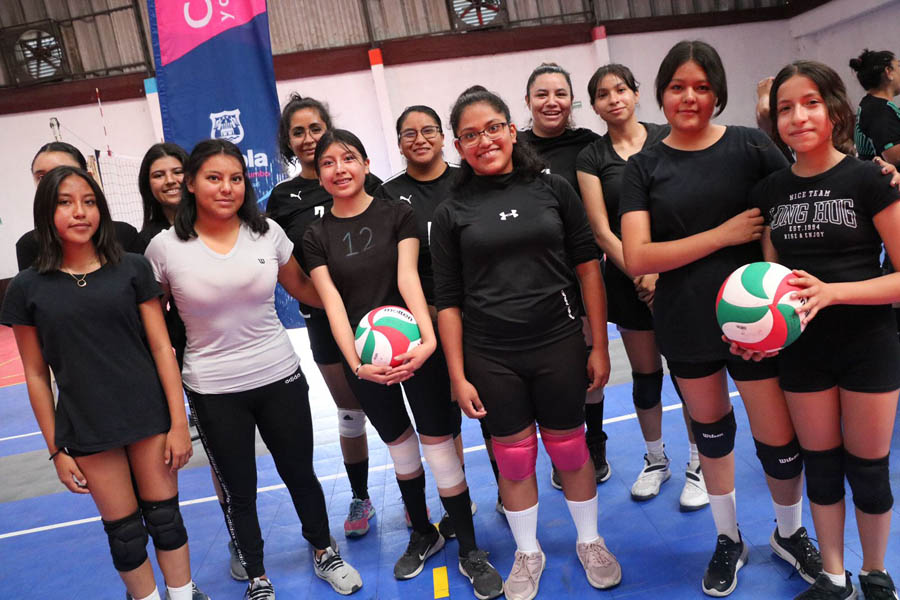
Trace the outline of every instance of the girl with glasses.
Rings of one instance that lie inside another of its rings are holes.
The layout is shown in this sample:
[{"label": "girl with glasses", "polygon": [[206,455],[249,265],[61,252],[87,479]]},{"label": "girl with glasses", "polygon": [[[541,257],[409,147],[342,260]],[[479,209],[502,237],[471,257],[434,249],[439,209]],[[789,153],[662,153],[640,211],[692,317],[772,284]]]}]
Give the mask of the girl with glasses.
[{"label": "girl with glasses", "polygon": [[[560,479],[577,532],[576,553],[592,586],[607,589],[621,582],[620,566],[597,532],[597,496],[594,467],[584,436],[584,393],[603,387],[610,371],[606,337],[605,302],[595,244],[578,195],[563,178],[541,173],[541,161],[518,140],[506,102],[479,86],[466,90],[457,100],[451,112],[451,124],[463,163],[450,197],[436,209],[432,231],[432,252],[439,326],[455,399],[469,417],[486,419],[500,473],[499,485],[507,518],[517,545],[513,567],[503,587],[508,600],[530,600],[536,596],[546,559],[537,540],[538,507],[535,471],[538,425],[548,454],[560,470]],[[580,315],[579,282],[595,344],[592,350],[586,349]]]}]

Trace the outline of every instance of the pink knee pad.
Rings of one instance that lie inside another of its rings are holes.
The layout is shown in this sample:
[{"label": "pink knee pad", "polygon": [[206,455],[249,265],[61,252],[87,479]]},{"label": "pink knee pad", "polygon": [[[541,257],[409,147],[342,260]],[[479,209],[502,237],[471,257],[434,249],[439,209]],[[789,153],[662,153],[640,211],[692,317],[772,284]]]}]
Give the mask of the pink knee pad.
[{"label": "pink knee pad", "polygon": [[535,467],[537,455],[537,437],[535,433],[530,436],[515,443],[502,443],[494,439],[492,440],[494,456],[500,473],[504,478],[514,481],[526,480],[535,474]]},{"label": "pink knee pad", "polygon": [[545,448],[553,463],[560,471],[575,471],[581,468],[587,461],[589,457],[589,453],[586,443],[584,429],[579,429],[578,431],[561,435],[542,432],[542,438]]}]

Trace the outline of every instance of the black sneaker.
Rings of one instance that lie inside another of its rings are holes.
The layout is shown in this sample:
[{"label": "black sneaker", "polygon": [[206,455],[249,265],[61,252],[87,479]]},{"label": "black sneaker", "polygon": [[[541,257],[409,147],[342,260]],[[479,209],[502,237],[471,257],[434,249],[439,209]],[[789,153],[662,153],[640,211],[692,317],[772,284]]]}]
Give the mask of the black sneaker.
[{"label": "black sneaker", "polygon": [[748,551],[746,544],[741,540],[737,542],[732,541],[728,536],[722,534],[717,537],[716,549],[708,565],[702,581],[702,589],[705,594],[717,597],[723,597],[733,593],[737,583],[737,573],[747,561]]},{"label": "black sneaker", "polygon": [[611,476],[611,471],[610,466],[606,458],[606,443],[607,437],[605,433],[599,439],[587,439],[587,444],[589,452],[595,468],[595,473],[596,483],[599,484],[606,482]]},{"label": "black sneaker", "polygon": [[495,568],[488,560],[488,553],[479,549],[468,552],[467,556],[459,558],[459,572],[469,579],[473,586],[474,595],[481,600],[486,600],[498,597],[503,593],[503,579]]},{"label": "black sneaker", "polygon": [[887,572],[879,571],[871,571],[866,575],[859,574],[860,587],[864,595],[867,600],[898,600],[898,593],[890,576]]},{"label": "black sneaker", "polygon": [[557,468],[552,464],[551,479],[551,486],[558,490],[562,490],[562,485],[559,473]]},{"label": "black sneaker", "polygon": [[445,540],[436,528],[431,528],[429,533],[425,534],[413,530],[410,535],[410,540],[406,550],[396,563],[394,569],[394,578],[402,580],[413,578],[421,572],[425,562],[428,558],[436,553],[444,546]]},{"label": "black sneaker", "polygon": [[770,538],[770,545],[774,553],[795,568],[801,577],[809,583],[813,584],[821,573],[823,568],[821,555],[813,542],[809,538],[805,527],[801,527],[789,537],[781,537],[777,527]]},{"label": "black sneaker", "polygon": [[818,576],[813,584],[805,591],[795,597],[794,600],[854,600],[858,597],[856,589],[853,586],[850,577],[850,573],[846,571],[845,587],[838,586],[832,583],[828,576],[823,572]]}]

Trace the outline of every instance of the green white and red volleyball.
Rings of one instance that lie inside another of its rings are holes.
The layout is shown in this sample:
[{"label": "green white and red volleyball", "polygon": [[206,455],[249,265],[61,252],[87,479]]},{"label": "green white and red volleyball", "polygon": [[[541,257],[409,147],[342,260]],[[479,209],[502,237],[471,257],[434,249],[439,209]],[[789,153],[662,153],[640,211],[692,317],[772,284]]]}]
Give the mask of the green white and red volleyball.
[{"label": "green white and red volleyball", "polygon": [[421,338],[418,326],[412,314],[402,307],[388,305],[376,308],[368,312],[359,322],[355,335],[355,347],[362,363],[380,366],[397,366],[402,363],[393,358],[421,344]]},{"label": "green white and red volleyball", "polygon": [[762,352],[780,350],[794,342],[804,330],[801,315],[795,311],[806,301],[791,298],[791,294],[802,289],[787,282],[793,277],[791,270],[779,264],[768,262],[757,262],[742,266],[734,271],[721,286],[716,300],[716,317],[725,337],[743,348]]}]

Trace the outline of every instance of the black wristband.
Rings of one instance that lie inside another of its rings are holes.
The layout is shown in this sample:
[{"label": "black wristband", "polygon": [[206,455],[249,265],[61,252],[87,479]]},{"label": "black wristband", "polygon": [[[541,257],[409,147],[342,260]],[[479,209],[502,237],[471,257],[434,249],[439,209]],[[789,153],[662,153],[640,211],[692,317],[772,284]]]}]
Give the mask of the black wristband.
[{"label": "black wristband", "polygon": [[62,447],[55,452],[51,453],[48,460],[52,461],[56,456],[60,454],[63,450]]}]

